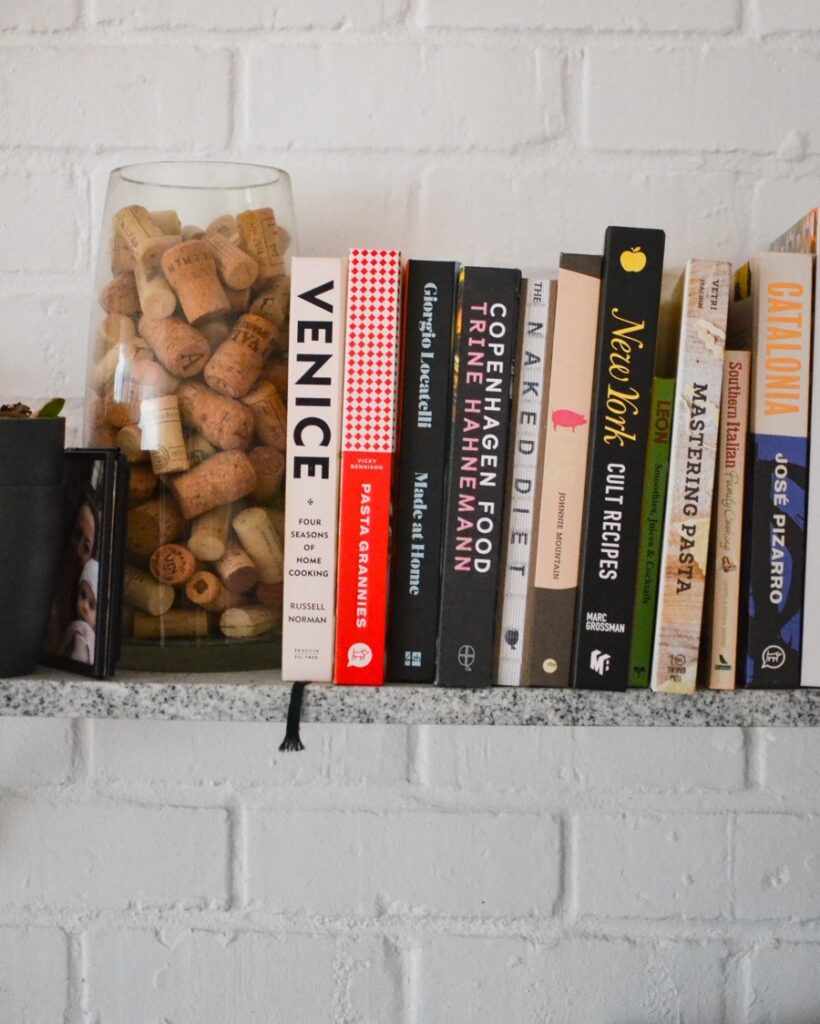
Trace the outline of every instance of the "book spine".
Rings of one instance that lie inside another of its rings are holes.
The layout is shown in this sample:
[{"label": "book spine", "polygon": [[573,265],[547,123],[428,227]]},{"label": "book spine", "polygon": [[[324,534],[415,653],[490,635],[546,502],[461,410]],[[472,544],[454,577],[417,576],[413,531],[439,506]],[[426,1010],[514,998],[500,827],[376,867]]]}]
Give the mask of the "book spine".
[{"label": "book spine", "polygon": [[335,681],[340,684],[379,685],[384,682],[388,573],[389,523],[393,454],[395,446],[396,393],[399,342],[398,329],[401,283],[401,256],[396,250],[352,249],[349,255],[344,371],[336,641],[335,652]]},{"label": "book spine", "polygon": [[390,612],[387,648],[386,678],[392,682],[432,683],[436,672],[436,644],[441,578],[440,555],[450,403],[450,390],[457,265],[453,262],[408,261],[403,316],[404,330],[398,464],[393,509]]},{"label": "book spine", "polygon": [[562,254],[560,258],[547,413],[543,425],[544,439],[537,508],[537,536],[533,586],[531,590],[525,634],[525,679],[529,685],[569,687],[586,478],[602,263],[600,255]]},{"label": "book spine", "polygon": [[510,403],[513,359],[516,342],[521,275],[517,270],[465,267],[460,271],[453,387],[448,486],[444,524],[443,569],[437,676],[440,685],[475,687],[490,685],[495,665],[494,644],[510,419]]},{"label": "book spine", "polygon": [[753,343],[751,403],[751,459],[748,498],[748,529],[749,549],[745,631],[740,676],[746,686],[788,688],[800,685],[807,473],[810,335],[812,280],[811,256],[803,254],[763,253],[754,258],[751,269]]},{"label": "book spine", "polygon": [[520,342],[516,356],[516,385],[512,416],[512,438],[506,502],[499,613],[497,684],[502,685],[521,685],[527,597],[535,553],[535,497],[538,469],[544,438],[542,424],[545,415],[557,281],[529,278],[526,282],[525,312],[521,320]]},{"label": "book spine", "polygon": [[706,677],[710,689],[731,689],[735,688],[740,596],[740,571],[742,548],[742,526],[746,464],[750,377],[750,352],[739,350],[725,352],[718,458],[717,487],[714,511],[714,532],[710,578],[712,599],[708,670]]},{"label": "book spine", "polygon": [[596,360],[596,372],[590,436],[590,449],[574,652],[573,682],[576,687],[596,689],[626,689],[628,678],[638,539],[637,525],[642,498],[663,262],[664,232],[656,230],[615,227],[607,229]]},{"label": "book spine", "polygon": [[289,340],[283,604],[282,637],[282,678],[287,681],[329,682],[333,679],[336,588],[336,570],[345,298],[346,292],[346,261],[341,259],[296,257],[292,260]]},{"label": "book spine", "polygon": [[675,395],[675,378],[656,376],[653,382],[650,427],[641,511],[635,602],[633,616],[633,634],[629,668],[629,682],[632,687],[648,687],[650,679],[661,558],[663,526],[669,467],[669,457]]},{"label": "book spine", "polygon": [[696,686],[708,560],[712,502],[731,277],[729,263],[701,260],[689,260],[684,279],[684,304],[678,354],[673,433],[670,455],[669,486],[664,523],[663,546],[652,670],[652,689],[659,692],[694,693]]}]

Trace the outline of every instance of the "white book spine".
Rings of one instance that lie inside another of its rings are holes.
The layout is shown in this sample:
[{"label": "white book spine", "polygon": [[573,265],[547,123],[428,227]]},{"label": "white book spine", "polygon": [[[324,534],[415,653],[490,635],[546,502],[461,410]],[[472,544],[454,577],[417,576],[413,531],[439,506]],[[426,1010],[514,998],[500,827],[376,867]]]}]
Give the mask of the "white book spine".
[{"label": "white book spine", "polygon": [[288,382],[283,615],[282,676],[285,681],[332,682],[334,666],[336,580],[344,329],[347,271],[345,259],[296,257],[292,261]]},{"label": "white book spine", "polygon": [[522,684],[522,675],[526,602],[535,555],[535,507],[542,419],[545,411],[549,357],[548,334],[550,309],[554,304],[555,280],[527,279],[522,339],[515,370],[516,392],[513,410],[512,470],[505,527],[506,536],[505,557],[502,576],[503,586],[499,612],[497,685],[516,686]]}]

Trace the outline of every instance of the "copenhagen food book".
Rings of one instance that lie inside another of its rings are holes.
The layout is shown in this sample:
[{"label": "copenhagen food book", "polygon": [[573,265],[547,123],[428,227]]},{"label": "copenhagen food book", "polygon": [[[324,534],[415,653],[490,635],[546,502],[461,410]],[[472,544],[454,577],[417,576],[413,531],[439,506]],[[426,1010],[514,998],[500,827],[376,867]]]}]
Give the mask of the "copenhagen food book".
[{"label": "copenhagen food book", "polygon": [[596,361],[595,387],[590,428],[590,448],[575,633],[573,680],[575,687],[594,689],[625,689],[628,681],[638,542],[637,524],[641,508],[663,264],[665,232],[654,229],[611,227],[606,231]]},{"label": "copenhagen food book", "polygon": [[294,257],[292,261],[289,340],[284,567],[282,638],[282,678],[287,681],[329,682],[333,680],[334,657],[340,442],[347,260],[332,258]]},{"label": "copenhagen food book", "polygon": [[736,296],[752,296],[752,376],[750,421],[751,443],[746,535],[749,541],[745,583],[745,612],[741,645],[740,679],[746,686],[788,688],[800,685],[803,595],[806,549],[805,542],[812,289],[812,256],[802,253],[762,252],[736,274]]},{"label": "copenhagen food book", "polygon": [[602,264],[601,256],[563,253],[560,257],[547,411],[542,427],[544,437],[540,479],[538,484],[536,557],[528,604],[524,657],[526,681],[532,686],[569,687],[588,450]]},{"label": "copenhagen food book", "polygon": [[535,495],[544,437],[543,425],[546,409],[557,281],[531,277],[525,281],[524,314],[521,318],[519,344],[516,359],[515,397],[512,412],[511,444],[507,488],[507,514],[504,526],[504,542],[498,616],[498,664],[496,682],[500,685],[522,685],[524,664],[523,651],[527,614],[527,603],[536,545]]},{"label": "copenhagen food book", "polygon": [[510,420],[510,403],[513,361],[517,335],[521,275],[518,270],[480,267],[462,267],[459,276],[448,479],[442,559],[443,569],[437,674],[438,684],[471,688],[491,685],[495,665],[495,631]]},{"label": "copenhagen food book", "polygon": [[708,560],[713,488],[729,302],[732,282],[730,264],[720,261],[693,259],[687,263],[683,284],[683,304],[678,355],[673,432],[669,460],[669,484],[665,511],[651,683],[655,692],[692,693],[696,688]]},{"label": "copenhagen food book", "polygon": [[380,685],[384,680],[391,483],[395,435],[399,345],[398,328],[401,285],[401,256],[397,250],[351,249],[349,254],[345,336],[336,629],[335,658],[335,682],[341,684]]},{"label": "copenhagen food book", "polygon": [[393,512],[390,602],[386,678],[392,682],[433,683],[436,670],[436,644],[441,578],[440,554],[450,407],[450,391],[457,266],[454,262],[409,260],[406,268],[399,427],[399,447]]}]

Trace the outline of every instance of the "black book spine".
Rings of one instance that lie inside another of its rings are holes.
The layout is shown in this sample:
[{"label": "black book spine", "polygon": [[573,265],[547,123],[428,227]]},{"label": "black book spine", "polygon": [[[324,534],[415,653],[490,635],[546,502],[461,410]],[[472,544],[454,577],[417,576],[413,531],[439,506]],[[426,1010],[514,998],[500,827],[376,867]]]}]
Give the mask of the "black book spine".
[{"label": "black book spine", "polygon": [[406,270],[398,467],[393,506],[392,555],[386,677],[390,682],[433,683],[436,672],[436,642],[441,581],[441,535],[444,503],[455,309],[457,265],[453,262],[409,260]]},{"label": "black book spine", "polygon": [[663,265],[664,232],[652,229],[609,227],[605,236],[603,276],[598,329],[587,482],[574,647],[573,685],[579,688],[625,690],[628,683],[643,483]]},{"label": "black book spine", "polygon": [[441,686],[480,687],[491,685],[495,662],[495,622],[500,571],[514,353],[517,341],[521,275],[518,270],[464,267],[459,276],[447,495],[444,523],[443,566],[437,681]]}]

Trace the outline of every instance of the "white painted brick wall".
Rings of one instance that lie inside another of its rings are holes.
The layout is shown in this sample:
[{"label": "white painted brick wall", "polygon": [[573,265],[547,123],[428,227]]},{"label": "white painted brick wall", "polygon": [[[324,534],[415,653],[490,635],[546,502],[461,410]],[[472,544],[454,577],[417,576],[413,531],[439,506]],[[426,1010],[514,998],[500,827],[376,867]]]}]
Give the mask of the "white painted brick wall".
[{"label": "white painted brick wall", "polygon": [[[259,1024],[514,1024],[550,1020],[574,1024],[808,1024],[819,1019],[820,731],[634,730],[306,726],[303,754],[280,755],[281,725],[1,720],[0,725],[0,1021],[12,1024]],[[408,254],[554,268],[560,249],[595,250],[607,223],[635,221],[665,226],[671,266],[697,253],[739,260],[819,200],[820,7],[810,0],[575,0],[244,0],[236,5],[210,0],[0,0],[0,396],[82,395],[92,263],[107,172],[123,162],[154,158],[217,157],[276,163],[292,171],[302,252],[342,252],[351,244],[397,244]]]}]

